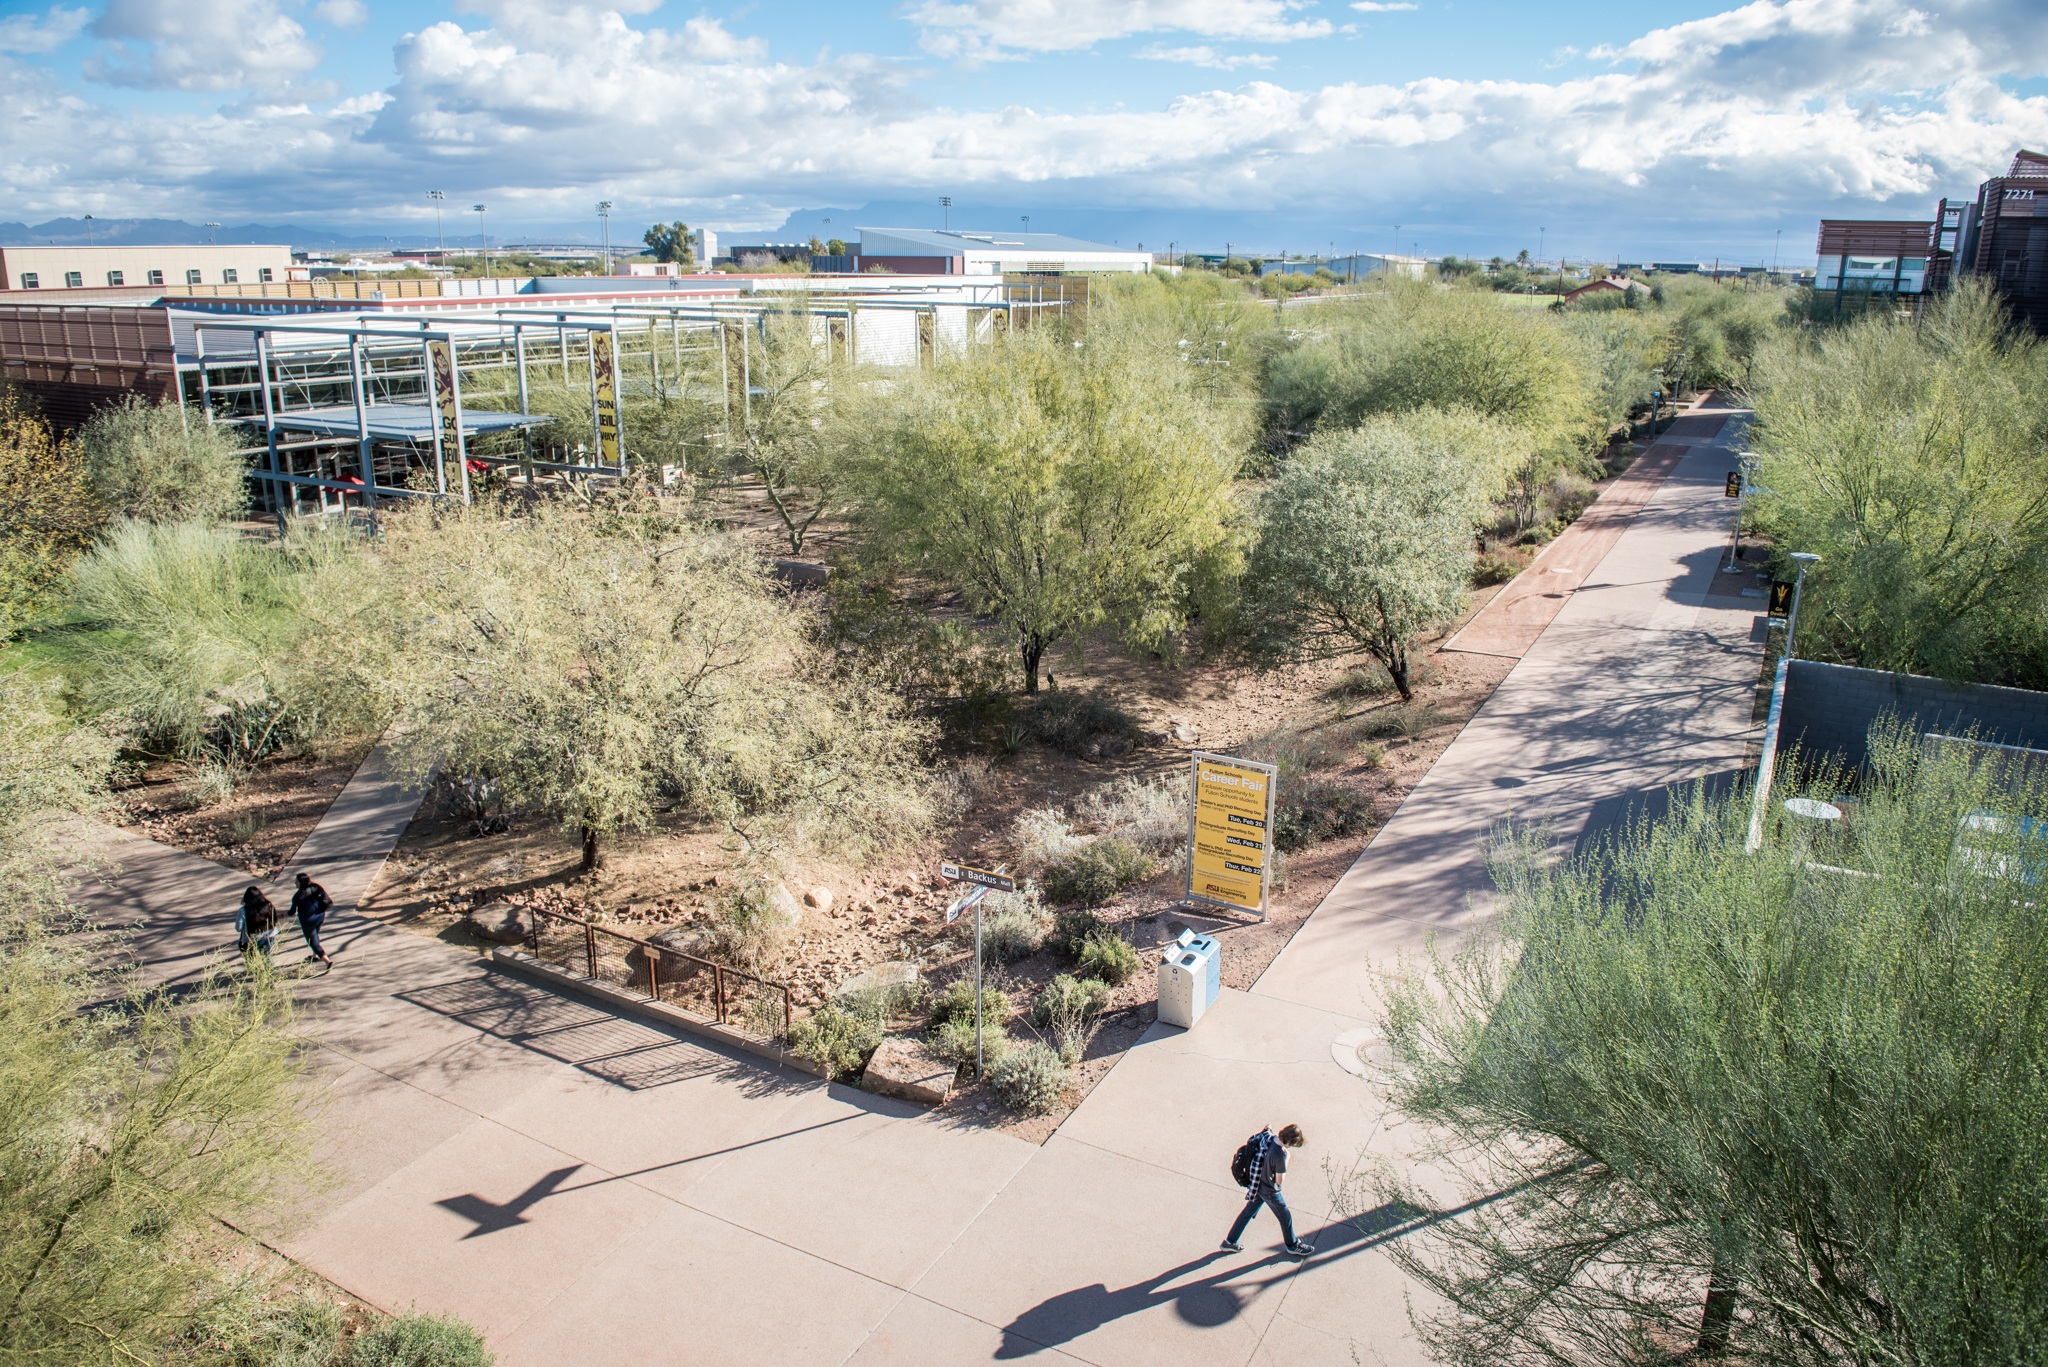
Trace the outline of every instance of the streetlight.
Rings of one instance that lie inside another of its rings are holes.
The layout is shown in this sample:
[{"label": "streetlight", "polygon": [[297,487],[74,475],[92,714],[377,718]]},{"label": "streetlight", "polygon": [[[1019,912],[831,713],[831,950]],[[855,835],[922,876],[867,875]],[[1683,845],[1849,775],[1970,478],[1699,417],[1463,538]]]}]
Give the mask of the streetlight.
[{"label": "streetlight", "polygon": [[84,220],[88,233],[89,247],[94,246],[95,242],[92,226],[94,219],[92,214],[88,213],[84,215]]},{"label": "streetlight", "polygon": [[479,228],[486,278],[490,278],[491,274],[490,261],[488,251],[488,238],[485,229],[485,220],[486,207],[483,203],[472,205],[472,211],[479,215]]},{"label": "streetlight", "polygon": [[208,222],[203,225],[210,230],[210,243],[217,243],[217,232],[212,230],[217,230],[221,225],[217,222]]},{"label": "streetlight", "polygon": [[609,216],[614,206],[613,201],[605,200],[597,203],[596,210],[601,220],[601,227],[603,246],[603,257],[605,265],[605,274],[608,278],[614,273],[610,257],[609,238]]},{"label": "streetlight", "polygon": [[1821,557],[1815,553],[1795,552],[1789,556],[1798,566],[1795,582],[1793,601],[1787,623],[1787,632],[1783,658],[1790,660],[1794,658],[1794,637],[1803,589],[1803,581],[1808,567],[1817,562]]},{"label": "streetlight", "polygon": [[1030,215],[1020,215],[1021,221],[1024,227],[1024,231],[1028,233],[1029,229],[1030,219]]},{"label": "streetlight", "polygon": [[445,238],[443,230],[442,212],[445,195],[442,190],[431,190],[426,193],[435,207],[437,226],[437,262],[445,257]]},{"label": "streetlight", "polygon": [[950,209],[953,203],[952,196],[940,196],[939,201],[943,213],[942,230],[949,230]]}]

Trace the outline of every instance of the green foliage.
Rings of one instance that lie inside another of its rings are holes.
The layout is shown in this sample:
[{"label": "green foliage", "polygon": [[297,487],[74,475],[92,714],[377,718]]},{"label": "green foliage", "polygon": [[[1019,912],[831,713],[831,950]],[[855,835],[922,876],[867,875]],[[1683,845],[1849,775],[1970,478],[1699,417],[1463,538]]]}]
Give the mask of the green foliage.
[{"label": "green foliage", "polygon": [[[1630,1360],[1644,1339],[1748,1363],[1983,1363],[2031,1361],[2048,1326],[2048,1180],[2048,926],[2034,901],[2048,778],[1961,745],[1926,748],[1914,734],[1879,727],[1851,815],[1825,826],[1786,813],[1780,798],[1838,795],[1839,776],[1772,792],[1759,850],[1748,851],[1749,795],[1680,794],[1666,819],[1638,824],[1586,856],[1553,866],[1544,839],[1504,841],[1497,862],[1507,911],[1448,961],[1410,969],[1390,995],[1385,1022],[1394,1105],[1441,1138],[1425,1164],[1448,1158],[1485,1202],[1397,1244],[1393,1257],[1444,1302],[1424,1332],[1440,1361],[1601,1364]],[[1369,1199],[1419,1199],[1395,1188]]]},{"label": "green foliage", "polygon": [[1189,803],[1188,781],[1183,773],[1148,777],[1128,776],[1088,792],[1077,805],[1078,817],[1102,835],[1118,837],[1155,856],[1170,856],[1178,851],[1187,838]]},{"label": "green foliage", "polygon": [[347,1367],[491,1367],[495,1360],[481,1336],[467,1323],[452,1317],[410,1312],[384,1323],[357,1338],[348,1356]]},{"label": "green foliage", "polygon": [[1749,383],[1753,359],[1787,324],[1787,292],[1775,288],[1713,281],[1698,277],[1679,276],[1662,279],[1655,290],[1675,351],[1684,355],[1680,383],[1695,387],[1720,386],[1742,387]]},{"label": "green foliage", "polygon": [[[971,1027],[974,1019],[975,995],[973,979],[967,976],[955,980],[939,993],[933,995],[928,1005],[929,1023],[934,1028],[953,1022],[964,1020]],[[1012,1003],[1006,993],[984,983],[981,996],[984,1023],[992,1027],[999,1027],[1008,1021],[1013,1011]]]},{"label": "green foliage", "polygon": [[1113,703],[1095,695],[1063,690],[1041,694],[1018,718],[1018,723],[1030,738],[1073,758],[1101,759],[1121,757],[1143,738],[1136,719]]},{"label": "green foliage", "polygon": [[871,436],[878,400],[859,384],[845,344],[830,345],[818,334],[807,297],[796,296],[766,318],[750,343],[747,371],[749,402],[742,409],[741,436],[729,459],[760,482],[769,504],[781,523],[791,556],[802,556],[808,535],[819,518],[840,506],[844,450]]},{"label": "green foliage", "polygon": [[542,502],[521,514],[498,506],[404,511],[387,516],[368,580],[354,595],[380,609],[354,648],[377,671],[371,682],[409,721],[394,750],[401,772],[421,776],[433,765],[487,775],[520,807],[550,814],[584,838],[586,866],[595,863],[601,839],[650,826],[658,804],[676,803],[703,819],[723,822],[753,843],[768,837],[866,853],[902,839],[929,820],[929,795],[917,776],[927,733],[894,698],[857,675],[828,669],[809,638],[805,614],[773,590],[757,559],[739,542],[624,498],[584,510]]},{"label": "green foliage", "polygon": [[[935,1057],[972,1071],[976,1058],[976,1029],[971,1010],[965,1017],[950,1018],[934,1026],[926,1040],[928,1049]],[[996,1016],[984,1016],[981,1045],[981,1056],[986,1067],[994,1069],[1008,1054],[1015,1043]]]},{"label": "green foliage", "polygon": [[59,444],[31,402],[11,386],[0,381],[0,643],[4,643],[21,624],[51,608],[70,566],[86,547],[104,519],[76,444]]},{"label": "green foliage", "polygon": [[1120,935],[1106,928],[1093,933],[1082,945],[1077,960],[1077,970],[1081,976],[1098,979],[1113,986],[1121,984],[1139,972],[1142,962],[1136,949]]},{"label": "green foliage", "polygon": [[1283,786],[1278,797],[1273,834],[1274,846],[1289,854],[1327,840],[1357,835],[1369,828],[1374,814],[1371,798],[1353,788],[1329,781],[1311,781]]},{"label": "green foliage", "polygon": [[884,1021],[872,1004],[843,999],[823,1006],[792,1023],[788,1036],[790,1048],[797,1056],[820,1067],[834,1080],[849,1081],[856,1079],[882,1040]]},{"label": "green foliage", "polygon": [[[1674,345],[1670,320],[1660,312],[1638,308],[1586,308],[1579,306],[1567,313],[1557,324],[1578,346],[1583,370],[1590,382],[1590,401],[1601,436],[1626,423],[1637,408],[1647,405],[1659,383],[1657,372]],[[1625,298],[1636,298],[1633,290]]]},{"label": "green foliage", "polygon": [[1109,329],[1077,348],[1051,327],[1011,334],[998,345],[974,348],[901,382],[877,431],[845,458],[872,534],[927,574],[960,586],[973,610],[995,618],[1015,634],[1027,692],[1037,692],[1043,652],[1078,633],[1113,625],[1132,643],[1158,646],[1185,620],[1188,569],[1207,549],[1225,539],[1230,487],[1249,436],[1244,412],[1206,396],[1190,366],[1160,366],[1154,347]]},{"label": "green foliage", "polygon": [[1046,896],[1055,903],[1097,907],[1149,876],[1156,862],[1153,856],[1121,836],[1101,836],[1086,843],[1074,852],[1045,866],[1040,880]]},{"label": "green foliage", "polygon": [[1047,941],[1048,946],[1069,957],[1078,958],[1087,940],[1105,927],[1097,913],[1088,908],[1062,910],[1055,915],[1054,928]]},{"label": "green foliage", "polygon": [[1108,984],[1097,978],[1058,974],[1033,1000],[1033,1020],[1041,1027],[1051,1031],[1062,1058],[1070,1064],[1077,1063],[1084,1054],[1093,1023],[1109,1006],[1113,993]]},{"label": "green foliage", "polygon": [[1809,340],[1783,339],[1766,350],[1758,365],[1753,443],[1762,456],[1760,518],[1781,549],[1818,553],[1823,559],[1807,576],[1799,627],[1800,653],[1882,669],[2036,688],[2048,686],[2048,349],[2010,327],[2001,305],[1986,288],[1967,284],[1933,302],[1917,322],[1874,315]]},{"label": "green foliage", "polygon": [[1262,630],[1251,646],[1269,658],[1321,658],[1364,652],[1385,666],[1404,699],[1412,696],[1409,650],[1421,632],[1452,619],[1463,606],[1472,566],[1471,534],[1482,501],[1473,470],[1438,435],[1382,418],[1357,429],[1320,435],[1289,463],[1260,505],[1261,536],[1252,558],[1246,592]]},{"label": "green foliage", "polygon": [[1069,1065],[1058,1051],[1038,1041],[1026,1041],[989,1068],[990,1087],[1003,1104],[1024,1114],[1043,1114],[1056,1108],[1064,1098],[1070,1079]]},{"label": "green foliage", "polygon": [[667,224],[654,224],[643,235],[643,242],[658,263],[692,264],[693,260],[689,230],[683,221],[678,220]]},{"label": "green foliage", "polygon": [[801,906],[786,888],[759,877],[742,883],[718,899],[713,910],[711,937],[715,950],[726,962],[756,973],[765,971],[779,958],[801,922]]},{"label": "green foliage", "polygon": [[206,421],[203,414],[185,409],[173,399],[154,403],[131,395],[94,413],[75,436],[94,495],[109,515],[155,523],[218,522],[239,516],[247,504],[246,458],[238,454],[238,428]]},{"label": "green foliage", "polygon": [[1012,962],[1036,952],[1043,943],[1045,919],[1036,887],[1027,881],[1016,894],[992,892],[985,897],[982,910],[983,955],[986,962],[997,964]]}]

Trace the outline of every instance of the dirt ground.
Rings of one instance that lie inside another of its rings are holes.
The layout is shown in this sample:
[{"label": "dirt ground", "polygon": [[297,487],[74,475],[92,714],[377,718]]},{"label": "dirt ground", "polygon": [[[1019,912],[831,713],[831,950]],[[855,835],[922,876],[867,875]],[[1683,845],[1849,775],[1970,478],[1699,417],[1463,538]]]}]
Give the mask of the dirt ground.
[{"label": "dirt ground", "polygon": [[117,791],[116,821],[146,837],[254,875],[270,877],[287,864],[370,749],[367,742],[326,757],[278,757],[259,764],[226,801],[195,807],[183,786],[186,775],[182,765],[152,764],[133,784]]}]

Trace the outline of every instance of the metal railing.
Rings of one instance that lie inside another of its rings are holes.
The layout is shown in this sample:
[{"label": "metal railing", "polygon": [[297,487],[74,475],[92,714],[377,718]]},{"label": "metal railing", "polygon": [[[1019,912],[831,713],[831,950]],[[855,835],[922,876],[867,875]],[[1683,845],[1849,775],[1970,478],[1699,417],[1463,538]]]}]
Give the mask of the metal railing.
[{"label": "metal railing", "polygon": [[534,924],[524,944],[535,958],[594,981],[644,993],[651,1000],[727,1027],[736,1021],[765,1035],[778,1007],[782,1030],[787,1031],[793,1019],[792,988],[751,973],[605,928],[582,918],[541,908],[529,908]]}]

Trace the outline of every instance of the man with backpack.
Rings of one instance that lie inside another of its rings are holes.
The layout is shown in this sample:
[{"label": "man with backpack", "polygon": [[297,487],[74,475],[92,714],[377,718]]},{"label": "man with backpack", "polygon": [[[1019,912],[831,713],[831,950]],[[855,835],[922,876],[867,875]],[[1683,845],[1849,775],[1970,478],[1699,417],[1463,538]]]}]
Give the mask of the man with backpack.
[{"label": "man with backpack", "polygon": [[320,928],[332,904],[329,896],[321,885],[312,881],[307,873],[301,871],[296,876],[297,889],[291,899],[291,910],[296,917],[306,943],[313,958],[331,966],[333,960],[324,953],[319,936]]},{"label": "man with backpack", "polygon": [[1315,1252],[1313,1246],[1296,1238],[1290,1210],[1281,1191],[1288,1164],[1287,1150],[1301,1147],[1305,1138],[1299,1126],[1289,1123],[1276,1134],[1268,1127],[1252,1137],[1235,1153],[1232,1168],[1234,1178],[1247,1189],[1244,1204],[1220,1247],[1227,1252],[1241,1252],[1240,1239],[1262,1203],[1271,1208],[1280,1223],[1287,1253],[1301,1259]]}]

